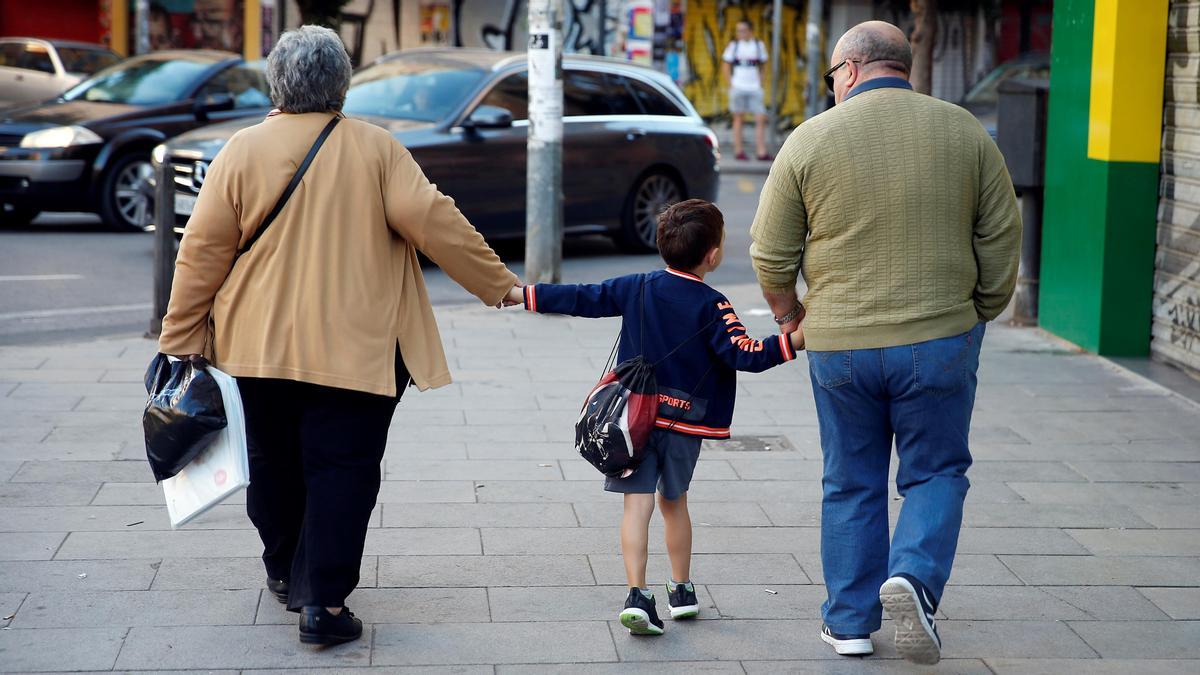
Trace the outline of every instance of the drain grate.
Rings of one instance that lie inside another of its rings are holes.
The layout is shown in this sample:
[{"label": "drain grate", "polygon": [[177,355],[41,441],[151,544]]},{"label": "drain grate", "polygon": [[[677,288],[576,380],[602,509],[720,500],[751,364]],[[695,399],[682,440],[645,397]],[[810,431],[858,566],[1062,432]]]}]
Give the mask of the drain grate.
[{"label": "drain grate", "polygon": [[723,440],[708,441],[711,449],[716,450],[736,452],[787,452],[796,450],[784,436],[736,436],[729,439]]}]

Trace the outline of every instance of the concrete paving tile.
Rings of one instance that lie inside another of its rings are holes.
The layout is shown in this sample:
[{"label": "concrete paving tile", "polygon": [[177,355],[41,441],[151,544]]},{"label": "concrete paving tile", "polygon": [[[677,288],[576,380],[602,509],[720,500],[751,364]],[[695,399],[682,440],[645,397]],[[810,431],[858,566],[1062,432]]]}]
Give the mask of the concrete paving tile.
[{"label": "concrete paving tile", "polygon": [[822,464],[819,460],[808,460],[798,457],[787,459],[755,459],[733,460],[729,462],[741,480],[821,480],[823,471]]},{"label": "concrete paving tile", "polygon": [[[93,505],[114,506],[162,506],[165,502],[161,488],[158,484],[141,482],[142,483],[104,483],[95,494],[95,498],[89,503]],[[226,499],[222,504],[245,504],[245,491],[239,491]]]},{"label": "concrete paving tile", "polygon": [[[0,442],[0,459],[7,461],[37,461],[50,457],[66,461],[110,460],[121,457],[126,447],[126,443],[119,441],[97,441],[93,442],[48,443],[42,442],[18,442],[10,443]],[[138,453],[143,461],[145,456],[144,445],[139,445]]]},{"label": "concrete paving tile", "polygon": [[[820,626],[819,621],[776,620],[772,621],[742,620],[724,620],[713,622],[696,622],[683,629],[671,631],[670,639],[646,640],[628,636],[624,628],[614,622],[613,628],[617,649],[623,661],[653,661],[698,660],[721,661],[781,659],[813,659],[830,658],[832,654],[827,645],[816,638]],[[812,635],[812,639],[803,639],[807,635]]]},{"label": "concrete paving tile", "polygon": [[0,483],[7,482],[19,470],[23,463],[23,460],[0,460]]},{"label": "concrete paving tile", "polygon": [[1065,659],[1057,658],[1035,659],[1009,658],[998,659],[990,658],[985,662],[996,675],[1060,675],[1064,673],[1078,673],[1085,672],[1091,675],[1127,675],[1132,672],[1141,675],[1173,675],[1200,670],[1200,661],[1190,661],[1170,659]]},{"label": "concrete paving tile", "polygon": [[[385,462],[389,459],[412,460],[428,460],[432,459],[441,460],[449,459],[458,460],[468,459],[466,451],[466,444],[461,442],[431,443],[389,442],[385,450]],[[402,438],[398,433],[396,436]]]},{"label": "concrete paving tile", "polygon": [[968,510],[978,505],[984,507],[983,505],[1019,503],[1026,500],[1007,484],[1001,482],[985,481],[979,481],[972,477],[972,482],[965,503]]},{"label": "concrete paving tile", "polygon": [[13,443],[32,444],[40,443],[49,438],[53,431],[52,424],[34,424],[0,427],[0,443],[9,444]]},{"label": "concrete paving tile", "polygon": [[[497,434],[494,428],[462,425],[422,425],[405,428],[404,439],[411,442],[437,442],[441,441],[460,442],[485,441]],[[546,428],[541,426],[511,426],[505,428],[505,436],[508,440],[544,442],[556,440],[553,436],[548,435]]]},{"label": "concrete paving tile", "polygon": [[[766,506],[748,502],[689,502],[688,506],[693,526],[698,536],[703,536],[702,527],[757,527],[773,525],[762,509]],[[576,504],[574,509],[582,527],[596,527],[613,526],[620,522],[623,511],[623,505],[619,500]],[[661,512],[656,508],[651,521],[652,526],[662,524]],[[790,525],[793,523],[774,523],[780,525]]]},{"label": "concrete paving tile", "polygon": [[[16,613],[28,594],[23,592],[0,592],[0,617],[8,617]],[[0,624],[9,625],[11,620],[0,618]]]},{"label": "concrete paving tile", "polygon": [[1130,460],[1135,461],[1160,462],[1170,461],[1187,462],[1193,462],[1197,460],[1198,445],[1195,440],[1174,440],[1172,441],[1136,441],[1129,444],[1126,448]]},{"label": "concrete paving tile", "polygon": [[381,484],[377,502],[381,504],[458,503],[476,502],[474,482],[469,481],[444,481],[384,480]]},{"label": "concrete paving tile", "polygon": [[[540,664],[496,665],[496,675],[555,675],[559,674],[572,675],[657,675],[664,672],[660,664],[619,662],[621,663],[573,664],[564,663],[556,664]],[[745,675],[742,667],[737,662],[714,662],[672,662],[671,667],[678,672],[691,673],[715,673],[729,675]]]},{"label": "concrete paving tile", "polygon": [[586,556],[579,555],[529,555],[495,556],[466,555],[462,556],[380,556],[379,561],[379,587],[447,587],[592,585],[596,583]]},{"label": "concrete paving tile", "polygon": [[[517,621],[532,622],[555,621],[610,621],[618,615],[630,589],[624,584],[617,586],[579,586],[541,587],[532,592],[527,588],[501,587],[487,589],[493,621],[500,622]],[[670,622],[664,579],[647,579],[654,594],[660,617]],[[700,609],[699,620],[720,618],[704,586],[695,586]]]},{"label": "concrete paving tile", "polygon": [[[725,460],[710,460],[704,459],[702,454],[702,458],[698,461],[692,481],[729,480],[738,480],[739,477]],[[585,480],[602,478],[601,474],[590,464],[578,456],[561,462],[563,473],[566,480]]]},{"label": "concrete paving tile", "polygon": [[331,666],[350,667],[370,664],[370,636],[332,649],[316,649],[299,644],[296,626],[188,626],[184,627],[135,627],[130,629],[116,664],[119,669],[137,670],[153,668],[173,670],[188,669],[298,667]]},{"label": "concrete paving tile", "polygon": [[[351,608],[357,617],[368,623],[408,623],[489,622],[489,610],[487,592],[481,588],[435,588],[389,589],[361,588],[354,591],[344,603]],[[298,614],[290,612],[269,593],[262,592],[256,622],[261,624],[296,625]]]},{"label": "concrete paving tile", "polygon": [[[530,551],[553,551],[575,554],[582,554],[619,552],[619,528],[578,528],[486,528],[482,530],[485,553],[489,555],[521,554]],[[819,550],[819,531],[814,528],[746,527],[706,527],[694,529],[693,553],[774,553],[815,552]],[[661,530],[654,529],[650,537],[650,551],[665,552]]]},{"label": "concrete paving tile", "polygon": [[8,352],[6,348],[6,353],[0,353],[0,368],[13,369],[36,369],[46,362],[46,357],[40,354],[17,351]]},{"label": "concrete paving tile", "polygon": [[1128,507],[1154,527],[1168,529],[1180,528],[1185,529],[1200,529],[1200,510],[1193,505],[1147,504],[1135,504]]},{"label": "concrete paving tile", "polygon": [[1011,482],[1016,481],[1041,482],[1086,482],[1085,478],[1066,464],[1053,461],[976,461],[971,465],[967,475],[973,481]]},{"label": "concrete paving tile", "polygon": [[977,442],[1012,443],[1029,443],[1029,439],[1010,426],[991,424],[981,424],[973,423],[970,430],[969,441],[972,445]]},{"label": "concrete paving tile", "polygon": [[820,617],[820,608],[827,596],[825,587],[821,585],[796,585],[780,584],[768,586],[774,593],[768,593],[766,585],[723,585],[707,584],[706,587],[721,617],[739,619],[797,619],[812,620]]},{"label": "concrete paving tile", "polygon": [[18,617],[13,622],[14,628],[64,628],[118,626],[231,625],[245,625],[253,623],[260,593],[256,590],[236,591],[36,591],[31,593]]},{"label": "concrete paving tile", "polygon": [[1066,504],[1118,504],[1127,505],[1150,504],[1187,504],[1200,506],[1200,497],[1186,489],[1183,484],[1173,483],[1050,483],[1015,482],[1007,484],[1027,501],[1035,503]]},{"label": "concrete paving tile", "polygon": [[[565,431],[573,428],[578,416],[568,411],[549,411],[531,410],[516,416],[507,410],[470,409],[465,411],[466,424],[494,427],[502,434],[510,426],[524,424],[534,424],[552,429],[557,429]],[[588,392],[586,387],[581,390],[580,400]]]},{"label": "concrete paving tile", "polygon": [[989,527],[1070,528],[1130,528],[1151,527],[1150,522],[1135,513],[1136,507],[1117,505],[1094,505],[1005,503],[989,505],[985,508],[966,508],[964,514],[964,526],[979,528]]},{"label": "concrete paving tile", "polygon": [[1008,620],[1058,621],[1070,619],[1088,619],[1092,618],[1084,611],[1040,588],[1019,586],[996,587],[986,586],[963,586],[949,589],[942,599],[939,609],[948,619],[981,621]]},{"label": "concrete paving tile", "polygon": [[1041,590],[1087,613],[1087,618],[1102,620],[1164,620],[1168,618],[1164,613],[1135,589],[1127,586],[1043,586]]},{"label": "concrete paving tile", "polygon": [[1001,557],[1005,565],[1029,585],[1049,586],[1058,585],[1108,585],[1125,586],[1140,585],[1185,586],[1193,584],[1200,575],[1200,559],[1188,558],[1145,556],[1046,556],[1006,555]]},{"label": "concrete paving tile", "polygon": [[8,672],[99,670],[110,670],[114,665],[128,629],[123,627],[108,627],[104,628],[80,628],[21,630],[13,629],[0,632],[0,653],[3,659],[3,669]]},{"label": "concrete paving tile", "polygon": [[117,396],[109,395],[88,395],[75,398],[79,402],[72,409],[82,411],[138,412],[146,406],[146,396],[143,392],[142,395],[132,394]]},{"label": "concrete paving tile", "polygon": [[[692,557],[692,580],[698,584],[802,584],[813,583],[793,555],[777,554],[697,554]],[[589,555],[597,583],[607,585],[621,584],[626,582],[622,558],[618,555]],[[669,561],[666,555],[649,555],[647,568],[648,578],[666,578],[670,573]]]},{"label": "concrete paving tile", "polygon": [[1089,551],[1062,530],[1053,528],[1013,527],[1006,528],[991,527],[987,528],[963,528],[960,532],[958,548],[959,553],[978,554],[1029,554],[1052,555],[1087,555]]},{"label": "concrete paving tile", "polygon": [[535,460],[394,460],[388,462],[387,473],[387,480],[449,480],[502,481],[561,480],[562,476],[556,463],[550,467],[545,467]]},{"label": "concrete paving tile", "polygon": [[468,458],[476,460],[487,459],[536,459],[540,460],[577,459],[579,456],[572,443],[565,440],[561,441],[539,442],[510,442],[498,441],[483,441],[466,443],[466,451]]},{"label": "concrete paving tile", "polygon": [[1136,589],[1174,620],[1200,620],[1200,588],[1192,587],[1190,588],[1142,588]]},{"label": "concrete paving tile", "polygon": [[[24,412],[43,411],[67,411],[75,409],[83,397],[64,393],[59,395],[31,398],[19,398],[6,395],[0,397],[0,411]],[[16,383],[10,383],[6,386],[9,394],[17,387]],[[143,399],[142,406],[146,403]]]},{"label": "concrete paving tile", "polygon": [[[615,661],[617,657],[607,624],[600,622],[547,622],[541,623],[445,624],[424,624],[376,625],[372,663],[382,665],[460,664],[491,664],[540,662],[549,663],[565,662],[580,663]],[[551,634],[554,639],[544,639]]]},{"label": "concrete paving tile", "polygon": [[493,667],[469,665],[467,666],[423,666],[405,667],[395,666],[331,668],[296,668],[267,670],[257,669],[240,670],[241,675],[263,675],[283,673],[290,675],[358,675],[362,673],[395,673],[401,675],[493,675]]},{"label": "concrete paving tile", "polygon": [[73,592],[107,590],[144,590],[149,588],[159,565],[158,559],[126,559],[122,560],[46,561],[0,562],[0,591],[21,592],[69,590]]},{"label": "concrete paving tile", "polygon": [[[956,556],[949,585],[956,586],[1016,586],[1023,585],[1022,580],[1012,573],[995,555],[963,554]],[[812,579],[812,583],[823,584],[824,580],[820,557],[815,554],[800,554],[796,556],[800,564]],[[1067,561],[1075,557],[1061,557]]]},{"label": "concrete paving tile", "polygon": [[113,382],[117,383],[136,382],[144,383],[145,377],[145,369],[123,368],[114,368],[105,371],[99,380],[102,382]]},{"label": "concrete paving tile", "polygon": [[1096,461],[1130,461],[1132,458],[1129,453],[1130,444],[1058,443],[1042,443],[1036,444],[1020,443],[973,443],[970,448],[974,458],[983,461],[1048,461],[1071,462],[1075,460]]},{"label": "concrete paving tile", "polygon": [[61,383],[33,382],[22,382],[14,391],[9,394],[8,398],[57,397],[63,397],[64,395],[81,396],[141,398],[141,407],[145,406],[146,398],[144,384],[140,383],[75,383],[65,386]]},{"label": "concrete paving tile", "polygon": [[446,528],[417,527],[405,528],[369,529],[367,536],[364,551],[366,555],[469,555],[481,553],[479,530],[472,528]]},{"label": "concrete paving tile", "polygon": [[220,558],[253,555],[261,551],[261,543],[256,532],[248,531],[179,530],[173,531],[77,532],[71,533],[58,552],[55,559],[117,559],[132,557]]},{"label": "concrete paving tile", "polygon": [[1095,554],[1108,556],[1131,555],[1191,556],[1200,556],[1200,530],[1174,529],[1166,530],[1079,530],[1066,530],[1069,535]]},{"label": "concrete paving tile", "polygon": [[882,659],[878,657],[878,644],[876,657],[863,658],[843,658],[839,660],[763,661],[742,661],[741,665],[749,675],[788,673],[792,675],[868,675],[903,672],[944,673],[952,673],[956,675],[993,675],[982,660],[974,659],[943,659],[937,666],[921,668],[898,662],[894,659]]},{"label": "concrete paving tile", "polygon": [[50,560],[66,537],[65,533],[57,532],[1,532],[0,537],[0,561],[19,561]]},{"label": "concrete paving tile", "polygon": [[[486,488],[478,490],[479,502],[569,502],[620,501],[620,495],[604,491],[602,477],[599,473],[595,479],[582,481],[499,481],[487,483]],[[692,482],[688,496],[689,504],[699,501],[720,502],[768,502],[778,500],[805,501],[821,501],[820,482],[814,481],[697,481]]]},{"label": "concrete paving tile", "polygon": [[1097,653],[1067,626],[1066,622],[1054,621],[956,621],[948,620],[938,622],[938,629],[943,641],[943,657],[950,658],[1043,657],[1064,658],[1093,658]]},{"label": "concrete paving tile", "polygon": [[10,481],[18,483],[87,483],[108,482],[128,483],[145,482],[154,483],[154,478],[147,461],[28,461]]},{"label": "concrete paving tile", "polygon": [[[389,504],[383,505],[383,527],[500,527],[576,527],[578,523],[570,504],[471,504]],[[0,510],[0,521],[4,511]]]},{"label": "concrete paving tile", "polygon": [[[258,589],[264,588],[266,575],[261,559],[257,557],[235,558],[164,558],[151,587],[154,590],[199,590],[206,591]],[[376,583],[377,556],[364,556],[360,569],[359,587],[374,587]],[[252,556],[262,551],[260,543],[256,548],[243,550],[243,555]]]},{"label": "concrete paving tile", "polygon": [[108,427],[98,427],[94,428],[69,426],[54,428],[43,440],[48,443],[73,443],[95,441],[113,441],[133,445],[144,443],[144,433],[138,424],[131,424]]},{"label": "concrete paving tile", "polygon": [[[1112,462],[1090,461],[1071,461],[1070,466],[1085,476],[1092,482],[1161,482],[1167,483],[1200,482],[1200,462],[1167,462],[1140,460],[1136,461]],[[1197,458],[1200,459],[1200,451],[1197,451]]]},{"label": "concrete paving tile", "polygon": [[1127,659],[1157,659],[1162,658],[1185,659],[1200,659],[1200,621],[1149,622],[1127,621],[1114,622],[1102,621],[1071,621],[1070,627],[1104,658]]},{"label": "concrete paving tile", "polygon": [[427,410],[421,411],[407,409],[403,401],[397,409],[392,421],[391,428],[397,435],[397,440],[403,439],[405,430],[415,425],[463,425],[467,423],[466,416],[462,410]]},{"label": "concrete paving tile", "polygon": [[[45,368],[24,369],[12,368],[0,368],[0,382],[35,383],[92,383],[99,382],[101,377],[105,372],[103,368],[71,368],[67,369]],[[140,383],[144,380],[136,380]]]}]

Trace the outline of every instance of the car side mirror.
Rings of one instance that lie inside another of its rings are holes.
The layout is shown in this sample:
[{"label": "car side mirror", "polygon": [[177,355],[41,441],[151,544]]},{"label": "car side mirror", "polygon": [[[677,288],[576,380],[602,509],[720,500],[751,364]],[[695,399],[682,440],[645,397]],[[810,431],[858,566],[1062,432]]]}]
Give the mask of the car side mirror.
[{"label": "car side mirror", "polygon": [[202,121],[207,121],[208,113],[231,110],[235,107],[235,102],[234,98],[230,93],[218,93],[210,94],[196,100],[194,110],[197,120]]},{"label": "car side mirror", "polygon": [[511,112],[504,108],[488,105],[480,105],[460,124],[466,130],[497,129],[508,128],[512,126],[513,121]]}]

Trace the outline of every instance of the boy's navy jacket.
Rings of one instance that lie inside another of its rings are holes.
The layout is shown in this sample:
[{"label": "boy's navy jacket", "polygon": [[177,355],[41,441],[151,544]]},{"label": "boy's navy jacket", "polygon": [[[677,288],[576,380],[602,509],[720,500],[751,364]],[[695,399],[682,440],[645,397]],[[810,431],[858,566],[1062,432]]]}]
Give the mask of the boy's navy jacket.
[{"label": "boy's navy jacket", "polygon": [[[623,317],[618,350],[617,363],[641,355],[654,365],[659,394],[658,427],[690,435],[717,439],[729,437],[736,390],[736,371],[759,372],[796,358],[787,335],[775,335],[760,341],[748,337],[745,328],[726,298],[694,275],[671,269],[618,277],[593,285],[536,284],[524,288],[525,308],[530,311],[588,317]],[[640,306],[644,287],[644,309]]]}]

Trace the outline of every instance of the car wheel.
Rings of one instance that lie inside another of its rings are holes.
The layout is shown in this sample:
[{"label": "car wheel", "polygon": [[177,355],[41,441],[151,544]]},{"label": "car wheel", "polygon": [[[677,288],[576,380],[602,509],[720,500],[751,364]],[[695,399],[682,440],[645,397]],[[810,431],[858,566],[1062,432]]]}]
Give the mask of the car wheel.
[{"label": "car wheel", "polygon": [[143,190],[152,181],[153,169],[149,156],[141,153],[130,153],[116,159],[104,178],[100,200],[100,216],[109,228],[120,231],[144,231],[144,218],[153,217],[153,202]]},{"label": "car wheel", "polygon": [[614,239],[621,248],[629,252],[648,253],[657,251],[656,235],[657,231],[657,218],[663,210],[682,199],[682,189],[674,178],[663,172],[652,172],[643,176],[637,183],[627,197],[622,219],[621,229],[616,233]]},{"label": "car wheel", "polygon": [[0,226],[11,227],[18,227],[28,225],[40,214],[40,211],[26,208],[18,208],[5,204],[0,204]]}]

